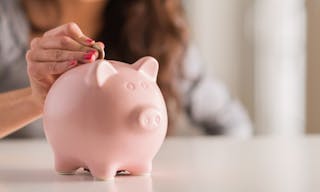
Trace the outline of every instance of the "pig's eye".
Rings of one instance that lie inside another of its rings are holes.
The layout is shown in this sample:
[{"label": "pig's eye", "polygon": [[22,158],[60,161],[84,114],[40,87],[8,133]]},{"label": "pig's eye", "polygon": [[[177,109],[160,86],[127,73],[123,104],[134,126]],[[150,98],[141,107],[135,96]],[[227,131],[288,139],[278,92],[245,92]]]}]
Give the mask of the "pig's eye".
[{"label": "pig's eye", "polygon": [[135,87],[134,83],[130,82],[129,82],[127,83],[126,84],[126,88],[130,90],[135,90],[136,87]]},{"label": "pig's eye", "polygon": [[142,81],[141,83],[140,81],[140,85],[143,89],[147,89],[148,88],[148,84],[146,82]]}]

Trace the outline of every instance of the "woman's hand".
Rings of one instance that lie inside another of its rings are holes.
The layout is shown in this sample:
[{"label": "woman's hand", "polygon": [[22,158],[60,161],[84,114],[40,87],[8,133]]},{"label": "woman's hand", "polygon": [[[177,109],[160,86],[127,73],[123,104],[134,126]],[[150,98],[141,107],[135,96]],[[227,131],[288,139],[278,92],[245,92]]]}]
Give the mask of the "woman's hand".
[{"label": "woman's hand", "polygon": [[[95,42],[83,34],[77,24],[73,23],[69,23],[51,30],[47,32],[41,37],[33,39],[31,42],[30,50],[26,53],[26,58],[28,66],[28,73],[32,91],[32,98],[38,107],[42,109],[45,98],[51,86],[61,74],[75,67],[80,64],[89,63],[95,61],[98,56],[98,51],[91,47]],[[104,47],[103,43],[99,43],[99,46]]]}]

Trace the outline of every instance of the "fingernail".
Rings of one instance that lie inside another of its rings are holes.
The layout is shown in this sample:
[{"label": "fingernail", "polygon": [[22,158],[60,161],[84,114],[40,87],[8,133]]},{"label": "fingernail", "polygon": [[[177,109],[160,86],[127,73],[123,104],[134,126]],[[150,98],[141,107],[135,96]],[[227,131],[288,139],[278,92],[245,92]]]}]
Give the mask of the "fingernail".
[{"label": "fingernail", "polygon": [[69,67],[77,65],[78,61],[77,63],[77,60],[73,60],[69,62]]},{"label": "fingernail", "polygon": [[87,38],[85,41],[89,44],[93,44],[94,42],[94,40],[90,38]]},{"label": "fingernail", "polygon": [[99,52],[97,50],[93,50],[92,52],[95,57],[98,58],[99,56]]},{"label": "fingernail", "polygon": [[94,53],[90,52],[86,54],[85,54],[83,58],[86,60],[92,60],[92,59],[94,55]]}]

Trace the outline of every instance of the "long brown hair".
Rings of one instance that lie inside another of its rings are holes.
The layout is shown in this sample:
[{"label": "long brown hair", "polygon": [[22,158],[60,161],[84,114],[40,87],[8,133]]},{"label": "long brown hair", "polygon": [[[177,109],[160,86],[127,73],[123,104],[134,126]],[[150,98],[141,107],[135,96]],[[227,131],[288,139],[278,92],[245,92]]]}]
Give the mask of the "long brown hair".
[{"label": "long brown hair", "polygon": [[104,19],[104,26],[100,34],[100,40],[106,44],[107,59],[113,59],[131,63],[140,58],[147,55],[155,57],[159,62],[160,66],[158,79],[158,83],[162,91],[166,101],[169,115],[169,128],[173,127],[173,120],[179,111],[180,105],[180,98],[176,87],[178,78],[181,77],[182,64],[185,51],[188,44],[188,30],[183,10],[181,0],[109,0],[103,15]]}]

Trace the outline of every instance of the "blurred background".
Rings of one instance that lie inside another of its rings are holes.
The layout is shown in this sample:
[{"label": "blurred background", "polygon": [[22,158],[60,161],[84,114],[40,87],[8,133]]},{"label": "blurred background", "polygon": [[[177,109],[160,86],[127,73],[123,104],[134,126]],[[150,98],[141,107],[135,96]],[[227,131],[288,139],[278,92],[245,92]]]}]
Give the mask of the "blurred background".
[{"label": "blurred background", "polygon": [[226,84],[232,95],[240,100],[248,111],[253,122],[254,134],[259,135],[271,134],[276,135],[298,135],[320,132],[320,99],[320,89],[318,83],[320,83],[320,54],[317,53],[320,47],[320,27],[319,23],[320,15],[320,1],[309,0],[207,0],[184,0],[188,18],[192,28],[193,42],[198,48],[203,59],[208,73]]},{"label": "blurred background", "polygon": [[[200,55],[201,62],[190,59],[189,63],[195,63],[190,69],[191,73],[198,70],[194,70],[199,63],[204,65],[206,75],[200,74],[204,76],[208,75],[217,81],[206,81],[210,85],[216,89],[208,90],[208,86],[201,86],[203,95],[191,92],[194,85],[200,86],[195,78],[190,90],[184,94],[190,100],[192,94],[200,102],[194,102],[192,107],[187,108],[181,118],[175,118],[179,125],[172,135],[185,136],[207,134],[220,135],[219,129],[224,126],[225,130],[222,134],[227,135],[255,135],[272,135],[295,136],[314,133],[320,133],[320,99],[320,89],[318,85],[320,81],[320,55],[318,51],[320,47],[320,26],[318,22],[320,18],[320,1],[312,0],[182,0],[185,8],[189,24],[191,28],[192,46]],[[35,136],[43,135],[41,127],[41,119],[34,124]],[[197,123],[201,124],[204,129],[195,129]],[[221,81],[226,86],[227,91],[219,86]],[[228,90],[235,101],[224,101],[229,100]],[[252,129],[247,117],[247,111],[252,123]],[[209,132],[206,128],[210,125],[213,131]],[[246,111],[239,105],[237,101],[241,102]],[[201,118],[195,119],[198,113]],[[8,18],[15,18],[9,14]],[[193,115],[190,119],[186,116]],[[216,106],[210,104],[215,102]],[[215,86],[213,82],[218,82]],[[185,85],[181,84],[180,88]]]}]

